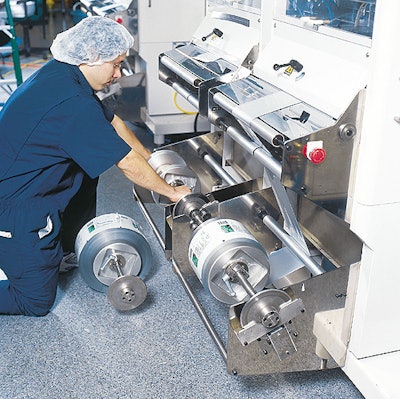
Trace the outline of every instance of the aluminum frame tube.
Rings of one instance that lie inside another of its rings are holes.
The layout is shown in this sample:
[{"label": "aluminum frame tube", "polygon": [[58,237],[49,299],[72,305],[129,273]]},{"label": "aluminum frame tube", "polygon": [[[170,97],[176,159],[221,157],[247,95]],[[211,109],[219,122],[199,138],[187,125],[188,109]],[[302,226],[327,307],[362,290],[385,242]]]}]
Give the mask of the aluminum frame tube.
[{"label": "aluminum frame tube", "polygon": [[272,173],[280,179],[282,172],[282,167],[280,163],[272,157],[272,156],[269,152],[253,141],[246,137],[237,129],[231,126],[227,126],[226,133],[235,141],[250,153],[258,160]]},{"label": "aluminum frame tube", "polygon": [[213,97],[213,101],[242,122],[253,130],[274,146],[277,147],[279,146],[278,142],[283,142],[284,138],[282,134],[278,133],[266,125],[261,121],[256,118],[252,118],[251,116],[246,113],[241,111],[240,106],[231,100],[221,93],[216,93]]},{"label": "aluminum frame tube", "polygon": [[155,224],[152,219],[149,213],[143,203],[143,202],[139,196],[136,192],[134,188],[132,189],[134,197],[137,202],[139,207],[143,214],[145,218],[151,227],[153,231],[163,250],[165,250],[166,249],[165,242],[160,232]]},{"label": "aluminum frame tube", "polygon": [[290,251],[302,261],[307,269],[311,272],[313,276],[321,275],[321,274],[325,273],[325,270],[315,262],[306,254],[304,253],[303,249],[299,247],[295,240],[283,230],[281,226],[271,217],[271,216],[267,215],[262,218],[262,220],[265,226],[277,237],[287,246]]},{"label": "aluminum frame tube", "polygon": [[160,57],[160,62],[166,67],[186,81],[195,87],[198,87],[201,81],[198,77],[189,71],[183,68],[168,57],[164,55]]},{"label": "aluminum frame tube", "polygon": [[180,84],[176,82],[172,82],[171,87],[180,95],[184,98],[192,105],[197,109],[199,109],[199,101],[197,97],[195,96],[188,90]]},{"label": "aluminum frame tube", "polygon": [[[204,324],[207,330],[211,336],[225,362],[227,362],[227,351],[221,338],[215,329],[213,325],[197,297],[183,275],[174,259],[172,259],[172,264],[174,272],[176,273],[181,283]],[[165,243],[157,227],[154,223],[149,213],[140,198],[137,194],[133,188],[133,193],[136,200],[142,212],[146,219],[149,223],[159,242],[164,251],[165,249]]]},{"label": "aluminum frame tube", "polygon": [[227,362],[227,351],[221,339],[203,308],[197,297],[184,277],[174,259],[172,259],[173,268],[178,277],[197,311],[207,330],[211,336],[219,351],[225,362]]}]

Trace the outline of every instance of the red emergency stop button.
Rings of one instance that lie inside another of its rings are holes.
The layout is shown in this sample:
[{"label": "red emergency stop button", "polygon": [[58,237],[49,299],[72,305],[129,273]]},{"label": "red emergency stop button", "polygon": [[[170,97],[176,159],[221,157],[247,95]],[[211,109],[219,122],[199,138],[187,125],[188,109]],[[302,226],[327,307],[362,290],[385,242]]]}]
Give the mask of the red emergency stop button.
[{"label": "red emergency stop button", "polygon": [[115,18],[115,21],[120,24],[124,23],[123,22],[123,21],[122,17],[119,16]]},{"label": "red emergency stop button", "polygon": [[326,152],[322,147],[322,142],[309,142],[303,148],[302,152],[304,156],[308,159],[314,164],[319,164],[323,162],[325,160],[326,156]]},{"label": "red emergency stop button", "polygon": [[322,148],[318,148],[314,149],[310,152],[308,157],[312,163],[316,164],[320,164],[321,163],[325,160],[326,156],[326,151]]}]

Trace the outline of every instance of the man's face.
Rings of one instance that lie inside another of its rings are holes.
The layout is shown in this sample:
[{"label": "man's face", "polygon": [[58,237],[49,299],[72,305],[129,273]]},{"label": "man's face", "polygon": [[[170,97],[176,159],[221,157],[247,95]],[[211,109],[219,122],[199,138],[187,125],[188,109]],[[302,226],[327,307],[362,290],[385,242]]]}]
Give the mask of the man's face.
[{"label": "man's face", "polygon": [[90,66],[85,64],[79,66],[80,69],[89,83],[93,90],[99,91],[110,85],[112,81],[121,77],[121,63],[126,57],[125,53],[112,61],[106,62],[101,65]]}]

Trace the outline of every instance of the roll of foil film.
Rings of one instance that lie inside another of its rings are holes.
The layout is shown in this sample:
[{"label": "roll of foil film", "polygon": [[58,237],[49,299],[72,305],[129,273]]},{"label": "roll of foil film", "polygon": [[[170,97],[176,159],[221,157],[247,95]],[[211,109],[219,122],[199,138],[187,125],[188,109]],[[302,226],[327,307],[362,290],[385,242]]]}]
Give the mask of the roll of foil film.
[{"label": "roll of foil film", "polygon": [[[116,213],[100,215],[87,223],[82,228],[77,236],[75,244],[75,251],[78,260],[80,272],[84,280],[92,289],[102,292],[106,292],[109,286],[121,275],[130,275],[137,276],[142,279],[146,277],[151,267],[152,258],[151,249],[147,241],[134,220],[127,216]],[[111,259],[118,259],[120,271],[112,265]]]}]

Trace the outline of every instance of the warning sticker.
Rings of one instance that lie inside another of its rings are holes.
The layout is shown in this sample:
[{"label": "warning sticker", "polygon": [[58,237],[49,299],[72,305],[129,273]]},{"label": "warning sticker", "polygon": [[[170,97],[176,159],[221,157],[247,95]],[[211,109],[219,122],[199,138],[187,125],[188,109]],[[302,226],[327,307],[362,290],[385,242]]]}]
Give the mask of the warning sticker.
[{"label": "warning sticker", "polygon": [[288,76],[291,76],[292,72],[293,74],[294,68],[290,65],[285,69],[284,74]]}]

